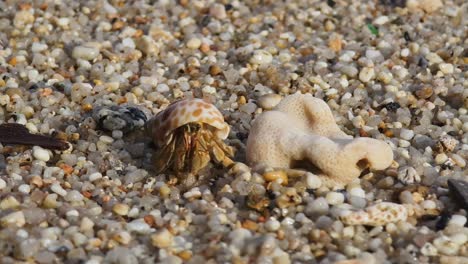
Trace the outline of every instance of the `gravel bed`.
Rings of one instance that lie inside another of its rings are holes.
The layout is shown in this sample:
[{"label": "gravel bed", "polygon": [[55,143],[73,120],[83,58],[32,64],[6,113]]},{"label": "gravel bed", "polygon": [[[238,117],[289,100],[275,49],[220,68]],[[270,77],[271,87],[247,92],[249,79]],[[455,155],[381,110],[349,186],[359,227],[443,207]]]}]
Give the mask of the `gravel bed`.
[{"label": "gravel bed", "polygon": [[[353,1],[338,0],[236,1],[179,0],[143,1],[98,0],[84,1],[60,0],[17,1],[7,0],[0,3],[0,123],[21,123],[32,133],[59,137],[71,143],[71,148],[63,151],[0,144],[0,263],[121,263],[272,263],[277,264],[300,263],[468,263],[467,193],[468,160],[468,4],[461,0]],[[327,102],[341,130],[354,137],[370,137],[388,142],[394,152],[394,163],[384,171],[368,171],[343,189],[324,188],[313,173],[297,176],[294,171],[275,171],[246,165],[245,148],[252,122],[261,113],[271,109],[284,97],[298,92],[308,93]],[[150,158],[155,148],[142,132],[142,123],[181,98],[203,98],[218,107],[231,129],[226,143],[236,149],[235,164],[228,168],[211,164],[203,173],[206,179],[198,186],[185,189],[167,183],[168,174],[156,174]],[[406,220],[382,225],[346,224],[339,216],[340,208],[363,209],[380,201],[397,203],[412,209]],[[118,112],[118,123],[101,117]]]}]

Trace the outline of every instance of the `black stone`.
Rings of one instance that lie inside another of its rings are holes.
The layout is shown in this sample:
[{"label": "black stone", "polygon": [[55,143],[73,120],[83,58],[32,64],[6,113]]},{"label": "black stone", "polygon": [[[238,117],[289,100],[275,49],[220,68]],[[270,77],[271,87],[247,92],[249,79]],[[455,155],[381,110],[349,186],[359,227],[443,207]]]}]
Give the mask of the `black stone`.
[{"label": "black stone", "polygon": [[436,223],[435,226],[435,227],[437,231],[442,230],[446,227],[448,223],[451,218],[451,215],[447,213],[442,213],[438,218]]},{"label": "black stone", "polygon": [[453,179],[449,179],[448,182],[449,192],[455,203],[456,203],[463,209],[468,211],[468,182],[466,181]]},{"label": "black stone", "polygon": [[384,106],[388,111],[392,112],[396,112],[397,109],[401,107],[399,103],[395,102],[391,102],[384,105]]},{"label": "black stone", "polygon": [[412,41],[411,40],[411,38],[408,32],[405,31],[404,34],[404,39],[408,42]]}]

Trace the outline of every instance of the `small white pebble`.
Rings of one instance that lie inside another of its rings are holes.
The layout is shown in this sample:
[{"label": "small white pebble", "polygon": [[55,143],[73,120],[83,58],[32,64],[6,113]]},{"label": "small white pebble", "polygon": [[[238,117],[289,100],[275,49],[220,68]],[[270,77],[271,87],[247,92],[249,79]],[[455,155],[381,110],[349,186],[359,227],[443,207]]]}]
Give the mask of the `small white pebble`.
[{"label": "small white pebble", "polygon": [[270,218],[265,224],[265,228],[269,231],[277,231],[280,227],[280,222],[278,221],[274,218]]},{"label": "small white pebble", "polygon": [[466,225],[467,220],[466,216],[460,215],[453,215],[448,224],[449,225],[453,225],[462,226],[462,227]]},{"label": "small white pebble", "polygon": [[201,45],[202,43],[200,39],[198,38],[194,38],[190,39],[187,43],[187,47],[190,49],[198,49]]},{"label": "small white pebble", "polygon": [[410,50],[407,48],[403,48],[405,49],[402,49],[400,53],[401,57],[408,57],[410,54]]},{"label": "small white pebble", "polygon": [[27,184],[22,184],[18,187],[18,191],[22,193],[26,194],[30,193],[31,189],[29,185]]},{"label": "small white pebble", "polygon": [[383,25],[389,21],[390,19],[389,20],[388,16],[381,16],[377,18],[373,21],[373,24],[378,25]]},{"label": "small white pebble", "polygon": [[107,144],[109,144],[113,143],[114,139],[113,138],[109,136],[104,135],[100,137],[99,140]]},{"label": "small white pebble", "polygon": [[99,54],[99,49],[94,47],[84,46],[75,46],[72,52],[72,57],[76,59],[89,60],[94,60]]},{"label": "small white pebble", "polygon": [[20,238],[25,239],[29,237],[29,235],[27,231],[23,229],[20,229],[16,232],[16,236]]},{"label": "small white pebble", "polygon": [[359,74],[359,78],[362,82],[366,83],[373,79],[375,77],[375,73],[374,68],[369,67],[365,67],[363,68],[362,68]]},{"label": "small white pebble", "polygon": [[123,216],[128,214],[130,208],[129,207],[127,204],[119,203],[118,203],[114,205],[112,209],[113,212],[119,215],[121,215]]},{"label": "small white pebble", "polygon": [[77,210],[73,209],[71,210],[66,212],[66,216],[69,217],[77,217],[79,216],[79,212]]},{"label": "small white pebble", "polygon": [[45,149],[42,149],[44,148],[38,146],[34,146],[33,149],[33,156],[38,160],[44,161],[45,162],[49,161],[50,157],[50,153]]},{"label": "small white pebble", "polygon": [[256,50],[250,60],[250,63],[260,65],[265,64],[269,64],[272,62],[273,58],[273,56],[268,52],[264,50]]},{"label": "small white pebble", "polygon": [[422,202],[421,205],[424,209],[429,210],[435,209],[437,207],[435,202],[431,200],[426,200]]},{"label": "small white pebble", "polygon": [[151,236],[152,245],[159,248],[165,248],[171,246],[173,243],[173,235],[165,228],[160,230]]},{"label": "small white pebble", "polygon": [[307,188],[313,189],[317,189],[321,187],[322,183],[320,177],[319,177],[316,175],[309,172],[307,172],[305,176],[306,176],[306,182]]},{"label": "small white pebble", "polygon": [[450,74],[454,72],[454,66],[452,64],[448,63],[440,63],[439,66],[440,71],[445,74]]},{"label": "small white pebble", "polygon": [[43,51],[47,49],[48,48],[47,44],[36,42],[34,42],[31,47],[31,51],[34,53],[42,52]]},{"label": "small white pebble", "polygon": [[450,235],[450,240],[456,244],[458,245],[462,245],[466,243],[468,239],[468,236],[464,233],[458,233],[451,236]]},{"label": "small white pebble", "polygon": [[88,180],[92,182],[96,181],[97,180],[102,178],[103,177],[101,173],[99,172],[95,172],[93,173],[88,176]]},{"label": "small white pebble", "polygon": [[156,91],[160,93],[162,93],[169,92],[170,90],[169,86],[167,84],[161,83],[162,84],[158,84],[156,88]]},{"label": "small white pebble", "polygon": [[435,160],[436,164],[440,165],[444,163],[448,160],[448,156],[445,153],[441,153],[436,155]]},{"label": "small white pebble", "polygon": [[411,140],[414,136],[414,131],[407,129],[403,129],[405,128],[401,129],[400,133],[400,137],[405,140]]},{"label": "small white pebble", "polygon": [[459,155],[457,154],[453,154],[452,153],[451,158],[456,164],[457,165],[462,168],[464,168],[466,165],[466,160]]},{"label": "small white pebble", "polygon": [[135,43],[132,38],[124,38],[122,41],[122,45],[125,47],[127,47],[131,49],[135,49],[136,46]]},{"label": "small white pebble", "polygon": [[25,217],[23,212],[21,211],[16,211],[18,212],[13,212],[7,215],[3,216],[0,220],[0,224],[5,227],[14,225],[18,227],[21,227],[25,225],[26,223]]},{"label": "small white pebble", "polygon": [[349,195],[358,197],[365,198],[365,192],[362,188],[358,187],[354,187],[349,190]]},{"label": "small white pebble", "polygon": [[425,256],[436,256],[438,255],[438,251],[436,247],[434,247],[431,243],[427,242],[422,246],[421,251],[421,253]]},{"label": "small white pebble", "polygon": [[350,238],[352,238],[355,234],[355,230],[354,226],[348,226],[344,228],[343,229],[342,234],[343,232],[343,237]]},{"label": "small white pebble", "polygon": [[123,136],[123,132],[120,130],[116,130],[112,131],[112,137],[115,139],[121,139]]},{"label": "small white pebble", "polygon": [[409,141],[400,139],[398,142],[400,147],[404,148],[408,148],[411,144]]},{"label": "small white pebble", "polygon": [[338,192],[330,192],[326,194],[326,199],[328,203],[328,204],[333,205],[338,205],[343,203],[345,198],[343,194]]},{"label": "small white pebble", "polygon": [[63,196],[67,195],[67,191],[61,187],[62,186],[58,183],[55,183],[51,185],[50,189],[55,193],[61,196]]}]

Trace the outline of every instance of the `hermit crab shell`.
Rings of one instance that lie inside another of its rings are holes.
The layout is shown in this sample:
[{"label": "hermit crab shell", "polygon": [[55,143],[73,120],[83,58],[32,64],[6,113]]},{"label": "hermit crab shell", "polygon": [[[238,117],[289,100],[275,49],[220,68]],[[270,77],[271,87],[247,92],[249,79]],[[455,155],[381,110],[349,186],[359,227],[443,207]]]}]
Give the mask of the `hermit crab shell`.
[{"label": "hermit crab shell", "polygon": [[215,106],[200,99],[183,99],[170,104],[166,109],[160,112],[149,121],[146,127],[147,131],[157,145],[160,146],[164,145],[170,138],[172,132],[177,128],[190,123],[201,123],[209,125],[210,128],[219,139],[226,139],[229,133],[230,129],[228,125],[224,121],[223,115],[221,113]]}]

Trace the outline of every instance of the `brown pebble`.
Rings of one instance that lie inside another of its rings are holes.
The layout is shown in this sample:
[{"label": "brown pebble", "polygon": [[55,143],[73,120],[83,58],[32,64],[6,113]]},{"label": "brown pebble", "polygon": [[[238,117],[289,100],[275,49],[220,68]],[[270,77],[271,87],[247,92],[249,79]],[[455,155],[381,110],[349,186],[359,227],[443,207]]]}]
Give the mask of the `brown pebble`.
[{"label": "brown pebble", "polygon": [[206,53],[210,51],[210,48],[209,44],[205,43],[202,43],[199,49],[200,49],[201,52]]},{"label": "brown pebble", "polygon": [[36,187],[41,188],[43,185],[43,181],[41,177],[36,175],[37,176],[32,176],[30,180],[29,179],[29,184],[35,185]]},{"label": "brown pebble", "polygon": [[433,89],[432,88],[428,86],[424,86],[416,91],[415,94],[419,99],[427,99],[431,97],[433,93]]},{"label": "brown pebble", "polygon": [[210,74],[213,76],[215,76],[221,73],[222,71],[222,69],[217,65],[211,65],[209,71],[210,69]]},{"label": "brown pebble", "polygon": [[342,48],[342,40],[340,36],[339,35],[335,35],[331,37],[328,43],[329,48],[334,51],[336,52],[340,52]]},{"label": "brown pebble", "polygon": [[242,223],[242,227],[244,228],[252,231],[256,231],[258,228],[258,224],[255,222],[251,220],[246,220]]},{"label": "brown pebble", "polygon": [[119,30],[123,28],[125,24],[123,21],[117,20],[119,21],[114,22],[112,26],[112,30]]},{"label": "brown pebble", "polygon": [[23,91],[19,88],[7,88],[5,92],[9,97],[10,95],[10,98],[15,95],[17,95],[21,97],[23,96]]},{"label": "brown pebble", "polygon": [[190,260],[192,256],[192,252],[188,250],[185,250],[177,254],[183,261],[188,261]]},{"label": "brown pebble", "polygon": [[313,54],[314,50],[312,47],[306,47],[308,48],[303,48],[299,50],[299,53],[303,56],[307,56]]},{"label": "brown pebble", "polygon": [[155,221],[153,216],[151,215],[147,215],[143,217],[144,221],[150,226],[153,227],[155,225]]},{"label": "brown pebble", "polygon": [[72,174],[74,170],[72,166],[71,166],[67,164],[63,163],[58,166],[64,171],[65,175],[67,175],[67,176]]},{"label": "brown pebble", "polygon": [[288,178],[286,172],[282,170],[278,170],[274,171],[271,171],[264,173],[263,178],[268,182],[276,181],[279,180],[279,182],[283,185],[287,185],[288,183]]}]

